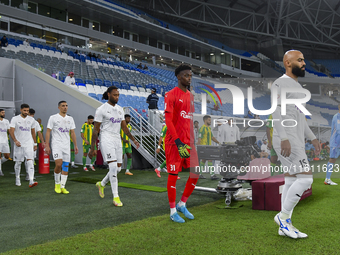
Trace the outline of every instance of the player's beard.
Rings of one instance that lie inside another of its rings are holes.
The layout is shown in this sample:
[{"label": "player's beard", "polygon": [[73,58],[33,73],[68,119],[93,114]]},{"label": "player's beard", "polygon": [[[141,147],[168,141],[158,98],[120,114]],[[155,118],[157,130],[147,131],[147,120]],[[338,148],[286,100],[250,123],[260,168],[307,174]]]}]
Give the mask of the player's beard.
[{"label": "player's beard", "polygon": [[299,67],[298,66],[294,66],[292,69],[292,73],[298,77],[304,77],[305,75],[305,70],[303,70]]},{"label": "player's beard", "polygon": [[112,102],[110,103],[114,105],[118,103],[118,100],[116,100],[112,98],[111,97],[109,101]]}]

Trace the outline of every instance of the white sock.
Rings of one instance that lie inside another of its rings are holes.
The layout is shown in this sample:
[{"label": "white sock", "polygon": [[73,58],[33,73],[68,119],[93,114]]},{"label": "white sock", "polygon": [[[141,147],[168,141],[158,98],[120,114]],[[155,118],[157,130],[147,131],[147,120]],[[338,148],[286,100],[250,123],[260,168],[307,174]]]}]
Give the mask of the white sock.
[{"label": "white sock", "polygon": [[71,162],[71,164],[73,167],[75,163],[73,162]]},{"label": "white sock", "polygon": [[60,184],[61,180],[61,173],[54,173],[55,180],[55,184]]},{"label": "white sock", "polygon": [[90,163],[90,167],[93,167],[92,163],[91,165]]},{"label": "white sock", "polygon": [[101,184],[104,188],[106,185],[109,181],[109,171],[106,176],[102,179]]},{"label": "white sock", "polygon": [[25,166],[26,166],[26,170],[28,174],[29,178],[29,182],[31,185],[34,181],[34,165],[32,160],[27,160]]},{"label": "white sock", "polygon": [[15,172],[16,178],[20,178],[21,164],[23,162],[17,162],[19,161],[15,162],[14,168]]},{"label": "white sock", "polygon": [[4,163],[9,160],[4,157],[1,158],[1,163]]},{"label": "white sock", "polygon": [[172,215],[177,212],[176,208],[170,208],[170,215]]},{"label": "white sock", "polygon": [[118,187],[117,170],[117,162],[113,162],[109,163],[109,178],[111,185],[112,192],[114,197],[118,197]]},{"label": "white sock", "polygon": [[117,173],[120,173],[121,169],[121,167],[117,167]]},{"label": "white sock", "polygon": [[126,172],[129,172],[129,169],[126,169]]},{"label": "white sock", "polygon": [[[296,181],[297,178],[294,176],[290,176],[292,177],[285,176],[284,179],[285,179],[285,183],[283,187],[281,198],[281,210],[282,212],[283,205],[286,198],[287,193],[292,184]],[[292,213],[292,210],[289,215],[286,219],[290,218]],[[286,217],[286,215],[282,215],[282,217]],[[286,220],[283,218],[282,218],[282,219]],[[281,218],[281,215],[280,216]]]},{"label": "white sock", "polygon": [[159,167],[156,169],[159,171],[161,171],[161,168]]},{"label": "white sock", "polygon": [[179,208],[180,207],[184,205],[185,207],[186,203],[185,203],[180,200],[178,203]]},{"label": "white sock", "polygon": [[294,181],[288,190],[286,196],[282,209],[281,213],[287,214],[290,215],[292,211],[299,201],[304,191],[306,190],[312,185],[313,181],[313,175],[299,174],[298,173],[296,181]]},{"label": "white sock", "polygon": [[61,184],[61,188],[65,188],[66,183],[68,176],[69,175],[65,175],[61,174],[61,178],[59,179],[61,179],[60,184]]}]

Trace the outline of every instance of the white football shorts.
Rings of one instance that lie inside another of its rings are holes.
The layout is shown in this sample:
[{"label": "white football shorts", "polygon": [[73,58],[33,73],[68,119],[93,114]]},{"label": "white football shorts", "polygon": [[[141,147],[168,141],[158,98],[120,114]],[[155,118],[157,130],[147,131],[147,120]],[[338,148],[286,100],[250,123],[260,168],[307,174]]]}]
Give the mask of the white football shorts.
[{"label": "white football shorts", "polygon": [[52,155],[54,160],[61,159],[64,161],[62,162],[70,162],[70,158],[71,151],[70,153],[70,148],[66,149],[59,146],[52,146]]},{"label": "white football shorts", "polygon": [[33,160],[34,158],[34,150],[33,146],[25,147],[18,147],[15,145],[14,144],[13,157],[13,161],[24,162],[24,159],[31,160],[29,159]]},{"label": "white football shorts", "polygon": [[122,144],[121,140],[115,139],[111,139],[113,140],[108,140],[100,141],[100,148],[103,159],[105,162],[116,161],[118,162],[116,163],[122,163]]},{"label": "white football shorts", "polygon": [[284,173],[289,173],[290,175],[297,174],[310,171],[310,167],[307,155],[306,156],[305,149],[301,147],[296,148],[292,146],[291,149],[291,153],[289,157],[283,157],[281,154],[281,148],[279,147],[274,147],[274,149],[282,165],[282,169]]},{"label": "white football shorts", "polygon": [[7,143],[0,143],[0,153],[10,153],[10,151],[9,144]]}]

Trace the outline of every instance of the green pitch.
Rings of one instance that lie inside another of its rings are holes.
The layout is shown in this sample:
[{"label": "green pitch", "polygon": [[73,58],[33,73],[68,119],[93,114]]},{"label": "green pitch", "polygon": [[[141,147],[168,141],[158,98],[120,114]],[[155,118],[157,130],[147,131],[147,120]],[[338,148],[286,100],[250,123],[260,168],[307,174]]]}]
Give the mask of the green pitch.
[{"label": "green pitch", "polygon": [[[295,240],[277,235],[278,227],[273,220],[275,211],[257,211],[251,209],[251,201],[233,202],[232,209],[224,209],[224,200],[221,195],[194,191],[188,202],[188,208],[195,216],[195,220],[188,220],[182,225],[170,221],[166,192],[155,192],[129,188],[119,187],[120,196],[124,206],[120,208],[113,206],[110,185],[105,190],[105,198],[101,199],[94,184],[72,181],[72,178],[86,178],[101,179],[108,171],[99,169],[95,172],[83,172],[80,168],[71,170],[67,185],[70,195],[55,194],[53,175],[37,175],[38,186],[30,189],[22,176],[22,186],[16,188],[12,162],[6,162],[3,166],[5,176],[0,178],[0,205],[1,217],[0,252],[11,254],[108,254],[116,253],[125,254],[281,254],[283,248],[286,254],[337,254],[340,248],[338,242],[340,220],[336,215],[340,208],[338,201],[340,186],[327,186],[323,184],[324,173],[315,174],[313,186],[313,195],[299,203],[295,209],[292,220],[295,226],[309,235],[307,239]],[[162,173],[162,178],[157,178],[153,171],[132,171],[135,176],[126,176],[123,171],[117,176],[121,182],[166,188],[166,174]],[[177,182],[177,196],[179,200],[189,173],[180,173],[182,179]],[[217,182],[208,179],[197,182],[199,186],[215,187]],[[340,173],[333,173],[332,178],[335,182],[340,182]],[[316,162],[321,165],[326,162]]]}]

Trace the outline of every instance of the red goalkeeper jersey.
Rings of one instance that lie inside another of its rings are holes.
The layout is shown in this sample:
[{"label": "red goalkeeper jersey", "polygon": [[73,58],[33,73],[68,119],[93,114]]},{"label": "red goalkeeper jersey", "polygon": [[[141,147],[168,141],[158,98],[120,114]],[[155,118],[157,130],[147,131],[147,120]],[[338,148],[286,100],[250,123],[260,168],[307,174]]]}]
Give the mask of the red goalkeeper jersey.
[{"label": "red goalkeeper jersey", "polygon": [[186,92],[182,91],[180,88],[176,87],[165,94],[165,117],[167,128],[168,126],[167,135],[165,141],[166,144],[174,144],[176,139],[179,138],[183,143],[188,144],[194,144],[193,120],[194,104],[193,96],[189,90]]}]

